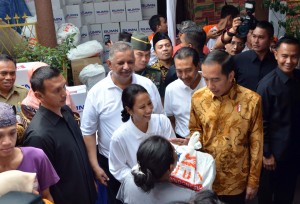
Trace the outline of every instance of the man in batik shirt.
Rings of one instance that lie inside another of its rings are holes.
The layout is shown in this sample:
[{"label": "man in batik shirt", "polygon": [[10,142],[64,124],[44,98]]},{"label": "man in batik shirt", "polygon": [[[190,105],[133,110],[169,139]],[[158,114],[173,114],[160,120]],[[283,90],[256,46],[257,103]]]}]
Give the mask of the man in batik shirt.
[{"label": "man in batik shirt", "polygon": [[196,131],[199,131],[201,135],[200,140],[202,144],[202,151],[209,153],[215,158],[216,164],[216,178],[213,185],[213,189],[218,195],[219,199],[223,202],[230,204],[243,204],[246,200],[254,198],[257,192],[262,163],[263,143],[263,131],[262,120],[261,97],[256,93],[235,83],[234,78],[234,69],[231,56],[227,53],[219,50],[215,50],[208,54],[202,65],[202,75],[206,82],[207,86],[195,92],[192,97],[189,127],[191,134]]},{"label": "man in batik shirt", "polygon": [[155,53],[158,59],[151,67],[154,69],[159,70],[161,74],[161,76],[158,82],[153,81],[150,76],[145,75],[145,77],[150,78],[156,85],[163,100],[164,97],[166,85],[165,84],[166,78],[171,77],[168,74],[169,69],[174,63],[172,56],[173,54],[173,49],[171,41],[168,35],[164,33],[159,32],[154,35],[153,40],[153,44]]}]

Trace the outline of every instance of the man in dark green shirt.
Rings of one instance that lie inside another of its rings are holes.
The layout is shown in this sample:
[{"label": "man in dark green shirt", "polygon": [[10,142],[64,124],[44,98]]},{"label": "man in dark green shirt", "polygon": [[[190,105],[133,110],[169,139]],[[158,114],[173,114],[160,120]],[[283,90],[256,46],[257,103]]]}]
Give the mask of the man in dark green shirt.
[{"label": "man in dark green shirt", "polygon": [[148,63],[150,59],[150,53],[151,45],[149,41],[147,36],[141,33],[135,32],[134,32],[131,38],[131,43],[134,50],[135,63],[134,72],[140,75],[148,78],[155,84],[159,91],[160,91],[161,79],[161,74],[160,70],[152,68],[153,67],[148,66]]}]

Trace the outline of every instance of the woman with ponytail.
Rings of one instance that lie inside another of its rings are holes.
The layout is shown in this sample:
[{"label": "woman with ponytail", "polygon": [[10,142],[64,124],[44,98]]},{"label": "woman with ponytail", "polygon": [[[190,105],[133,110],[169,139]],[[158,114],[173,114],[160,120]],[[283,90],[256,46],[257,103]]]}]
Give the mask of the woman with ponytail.
[{"label": "woman with ponytail", "polygon": [[168,118],[162,114],[152,114],[153,110],[153,106],[149,95],[147,91],[143,86],[136,84],[132,84],[123,90],[122,96],[123,110],[121,114],[123,123],[113,134],[110,144],[109,163],[109,169],[112,175],[118,180],[122,182],[127,175],[131,173],[131,168],[137,163],[136,154],[138,148],[141,142],[153,135],[161,135],[168,139],[176,136]]},{"label": "woman with ponytail", "polygon": [[151,136],[140,144],[136,155],[138,164],[132,168],[131,174],[127,175],[118,192],[117,199],[121,200],[123,203],[138,204],[151,204],[158,203],[162,204],[171,203],[188,202],[197,193],[194,191],[174,184],[169,181],[171,173],[176,166],[178,157],[171,143],[166,139],[160,136]]}]

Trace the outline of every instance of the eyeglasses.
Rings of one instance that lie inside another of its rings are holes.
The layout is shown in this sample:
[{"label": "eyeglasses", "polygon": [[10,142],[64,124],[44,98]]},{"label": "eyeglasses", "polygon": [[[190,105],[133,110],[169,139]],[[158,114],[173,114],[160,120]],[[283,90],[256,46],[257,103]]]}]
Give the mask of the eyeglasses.
[{"label": "eyeglasses", "polygon": [[241,42],[238,42],[232,41],[229,43],[233,46],[237,45],[236,46],[238,47],[242,47],[246,45],[245,44]]}]

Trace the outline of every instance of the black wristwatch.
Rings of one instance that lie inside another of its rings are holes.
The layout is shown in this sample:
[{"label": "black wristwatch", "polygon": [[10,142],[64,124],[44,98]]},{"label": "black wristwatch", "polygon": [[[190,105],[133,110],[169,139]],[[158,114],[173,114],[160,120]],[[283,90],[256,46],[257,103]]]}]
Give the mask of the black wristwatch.
[{"label": "black wristwatch", "polygon": [[229,31],[229,29],[226,29],[227,35],[230,37],[232,37],[236,35],[236,34]]}]

